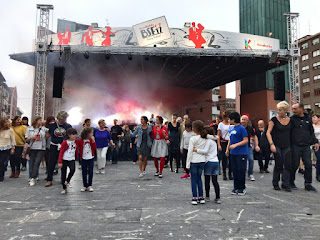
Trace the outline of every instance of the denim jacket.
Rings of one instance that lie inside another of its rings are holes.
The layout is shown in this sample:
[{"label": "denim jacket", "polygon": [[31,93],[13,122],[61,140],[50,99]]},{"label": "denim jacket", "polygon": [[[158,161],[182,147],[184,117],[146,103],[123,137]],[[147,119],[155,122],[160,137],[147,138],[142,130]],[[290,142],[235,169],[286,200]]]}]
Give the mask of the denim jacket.
[{"label": "denim jacket", "polygon": [[[132,137],[136,137],[134,136],[138,135],[137,147],[140,147],[142,142],[142,138],[143,132],[142,125],[139,125],[134,132],[129,135]],[[148,125],[147,132],[148,132],[148,136],[147,143],[148,147],[152,147],[152,143],[151,139],[150,134],[152,131],[152,127]]]}]

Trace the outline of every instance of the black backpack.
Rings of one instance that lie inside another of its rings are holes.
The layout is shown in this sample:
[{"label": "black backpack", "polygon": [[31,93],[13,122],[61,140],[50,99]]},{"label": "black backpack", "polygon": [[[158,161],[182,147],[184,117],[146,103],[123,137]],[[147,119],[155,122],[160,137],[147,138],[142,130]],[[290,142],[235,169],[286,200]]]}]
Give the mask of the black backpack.
[{"label": "black backpack", "polygon": [[267,126],[261,136],[260,141],[260,146],[261,150],[266,151],[270,151],[270,145],[268,140],[267,137],[266,133],[267,133],[268,128]]}]

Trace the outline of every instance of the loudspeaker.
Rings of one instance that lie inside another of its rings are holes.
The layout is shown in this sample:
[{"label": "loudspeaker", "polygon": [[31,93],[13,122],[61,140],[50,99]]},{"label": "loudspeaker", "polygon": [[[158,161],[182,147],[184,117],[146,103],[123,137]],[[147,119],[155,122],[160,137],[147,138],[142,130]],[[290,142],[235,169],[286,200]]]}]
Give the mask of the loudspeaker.
[{"label": "loudspeaker", "polygon": [[53,86],[53,98],[62,98],[62,94],[64,81],[65,75],[65,68],[63,67],[54,67],[54,71]]},{"label": "loudspeaker", "polygon": [[273,72],[274,84],[274,100],[278,101],[282,101],[285,100],[285,76],[284,71],[275,71],[277,72]]}]

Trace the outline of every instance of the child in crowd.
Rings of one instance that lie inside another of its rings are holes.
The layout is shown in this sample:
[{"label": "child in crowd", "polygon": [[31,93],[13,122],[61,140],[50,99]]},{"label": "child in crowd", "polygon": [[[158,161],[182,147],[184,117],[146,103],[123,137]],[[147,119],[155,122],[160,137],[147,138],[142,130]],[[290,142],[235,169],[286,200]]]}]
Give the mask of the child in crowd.
[{"label": "child in crowd", "polygon": [[181,175],[181,179],[183,179],[190,178],[189,169],[186,168],[186,161],[188,152],[189,142],[191,137],[194,136],[195,136],[195,134],[192,130],[192,123],[190,122],[186,122],[185,125],[185,130],[183,133],[182,139],[181,140],[180,149],[182,156],[182,165],[186,173],[182,176]]},{"label": "child in crowd", "polygon": [[192,123],[192,128],[195,134],[195,135],[190,138],[187,157],[187,164],[186,169],[190,169],[191,177],[192,196],[193,195],[191,205],[197,205],[199,201],[202,204],[206,203],[203,197],[203,188],[201,176],[205,165],[205,156],[193,151],[194,148],[201,149],[205,149],[207,133],[204,129],[204,125],[202,121],[198,120]]},{"label": "child in crowd", "polygon": [[[60,193],[63,194],[67,193],[67,187],[68,184],[68,187],[72,187],[70,183],[71,179],[75,172],[75,161],[76,159],[79,155],[79,146],[78,146],[76,141],[77,135],[77,130],[73,128],[68,128],[66,134],[67,132],[67,140],[64,140],[61,145],[59,156],[59,162],[58,167],[61,168],[61,182],[63,187],[63,191]],[[67,167],[69,167],[70,171],[67,178],[68,179],[66,179]],[[67,185],[66,185],[66,181],[67,180]]]},{"label": "child in crowd", "polygon": [[214,199],[215,203],[219,204],[221,203],[220,196],[220,189],[218,181],[219,167],[219,160],[217,156],[217,146],[216,142],[212,139],[211,138],[215,135],[213,127],[206,126],[204,130],[205,130],[208,135],[207,136],[206,144],[204,149],[200,149],[194,148],[193,151],[202,154],[206,155],[206,163],[204,168],[205,182],[206,200],[210,202],[210,175],[212,178],[212,182],[215,189],[216,198]]},{"label": "child in crowd", "polygon": [[94,190],[92,186],[93,173],[94,163],[94,158],[97,147],[94,136],[93,135],[93,129],[90,127],[84,127],[81,133],[81,138],[75,141],[78,143],[80,150],[80,156],[82,167],[83,188],[81,188],[81,192],[90,191],[88,192],[93,192]]},{"label": "child in crowd", "polygon": [[230,158],[232,169],[234,176],[234,188],[231,192],[232,195],[246,195],[245,178],[246,167],[248,152],[248,135],[246,130],[240,123],[240,113],[234,112],[229,115],[230,123],[234,127],[231,127],[229,131],[230,139],[227,146],[226,155],[229,156],[230,154]]}]

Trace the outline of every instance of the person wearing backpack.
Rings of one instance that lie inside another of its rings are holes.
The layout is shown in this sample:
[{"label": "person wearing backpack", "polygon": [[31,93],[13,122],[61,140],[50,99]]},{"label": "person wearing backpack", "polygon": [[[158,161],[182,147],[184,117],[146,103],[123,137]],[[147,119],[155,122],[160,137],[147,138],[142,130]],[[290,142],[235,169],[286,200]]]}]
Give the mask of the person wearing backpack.
[{"label": "person wearing backpack", "polygon": [[[259,120],[258,123],[258,127],[256,130],[256,134],[258,139],[260,150],[260,152],[258,152],[258,161],[260,169],[260,173],[269,173],[268,168],[269,163],[270,159],[270,154],[271,154],[269,142],[268,142],[266,134],[267,130],[267,127],[265,127],[265,124],[263,120]],[[265,163],[263,165],[263,158],[265,159]]]}]

